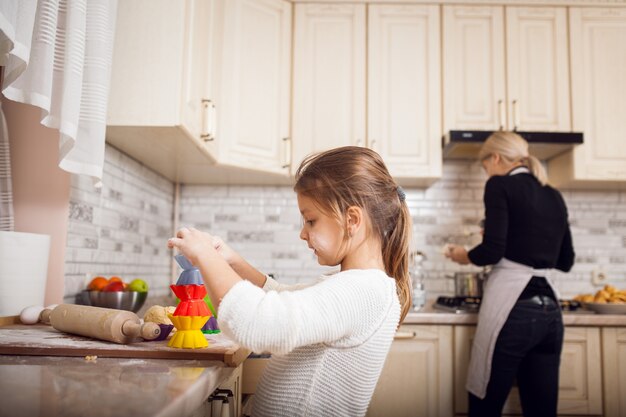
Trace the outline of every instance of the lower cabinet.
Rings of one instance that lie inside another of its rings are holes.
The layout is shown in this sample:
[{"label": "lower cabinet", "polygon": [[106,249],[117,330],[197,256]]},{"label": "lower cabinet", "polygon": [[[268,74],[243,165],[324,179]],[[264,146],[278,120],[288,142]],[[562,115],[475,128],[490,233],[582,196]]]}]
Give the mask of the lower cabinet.
[{"label": "lower cabinet", "polygon": [[[244,365],[240,364],[231,374],[226,380],[222,382],[214,392],[194,411],[186,415],[190,417],[219,417],[226,414],[226,410],[221,409],[226,406],[224,406],[221,400],[225,395],[231,400],[228,404],[228,415],[236,417],[242,416],[242,370]],[[212,401],[212,397],[220,400]],[[229,397],[232,392],[232,399]]]},{"label": "lower cabinet", "polygon": [[[602,362],[600,344],[600,329],[596,327],[566,327],[565,332],[560,371],[558,415],[602,415],[603,411],[602,402]],[[468,407],[467,391],[465,387],[471,347],[475,331],[475,326],[455,326],[454,334],[455,390],[455,414],[466,414]],[[521,409],[518,391],[515,385],[504,407],[503,414],[512,415],[521,415]],[[623,356],[626,360],[626,341]],[[619,415],[607,413],[607,417]]]},{"label": "lower cabinet", "polygon": [[368,417],[381,416],[433,417],[437,416],[446,417],[453,415],[453,335],[452,326],[424,325],[402,325],[396,334],[373,396],[367,413]]},{"label": "lower cabinet", "polygon": [[604,393],[604,408],[605,416],[610,417],[626,417],[626,328],[616,328],[606,327],[602,329],[602,357],[604,366],[603,371]]}]

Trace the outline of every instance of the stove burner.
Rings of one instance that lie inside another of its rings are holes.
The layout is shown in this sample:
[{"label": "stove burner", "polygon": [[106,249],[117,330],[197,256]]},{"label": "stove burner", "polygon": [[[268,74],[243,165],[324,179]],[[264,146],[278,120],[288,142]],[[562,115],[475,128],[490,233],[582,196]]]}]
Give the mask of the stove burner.
[{"label": "stove burner", "polygon": [[479,297],[453,297],[439,296],[434,306],[434,308],[456,313],[473,313],[478,312],[480,306],[481,298]]}]

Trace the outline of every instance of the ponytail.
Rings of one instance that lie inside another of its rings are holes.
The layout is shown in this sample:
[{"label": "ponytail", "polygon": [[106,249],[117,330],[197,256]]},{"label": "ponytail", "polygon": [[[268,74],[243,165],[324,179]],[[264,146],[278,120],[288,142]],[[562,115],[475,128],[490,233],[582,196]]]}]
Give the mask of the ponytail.
[{"label": "ponytail", "polygon": [[401,306],[401,311],[400,324],[404,319],[412,304],[412,298],[411,283],[409,273],[409,248],[411,227],[411,217],[407,206],[405,202],[401,200],[400,205],[400,212],[396,222],[383,241],[382,250],[383,260],[387,275],[395,278],[397,292]]},{"label": "ponytail", "polygon": [[530,155],[526,158],[528,167],[530,171],[542,185],[546,185],[548,182],[547,174],[545,169],[539,160],[533,155]]}]

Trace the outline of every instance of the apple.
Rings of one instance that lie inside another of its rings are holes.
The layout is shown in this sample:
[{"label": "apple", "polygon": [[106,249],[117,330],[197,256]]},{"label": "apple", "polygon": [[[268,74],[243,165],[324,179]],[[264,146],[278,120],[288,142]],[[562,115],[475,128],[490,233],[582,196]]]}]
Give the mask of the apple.
[{"label": "apple", "polygon": [[119,292],[124,291],[124,284],[121,282],[115,281],[109,283],[105,286],[103,287],[101,291],[106,292]]},{"label": "apple", "polygon": [[148,290],[148,284],[143,280],[137,278],[130,282],[128,286],[128,290],[131,291],[142,292],[147,292]]}]

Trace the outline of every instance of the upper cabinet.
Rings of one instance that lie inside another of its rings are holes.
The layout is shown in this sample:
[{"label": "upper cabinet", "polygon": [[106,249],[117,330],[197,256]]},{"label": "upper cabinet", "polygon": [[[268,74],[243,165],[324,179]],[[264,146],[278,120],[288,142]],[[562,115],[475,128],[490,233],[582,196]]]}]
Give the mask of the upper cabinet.
[{"label": "upper cabinet", "polygon": [[565,7],[443,6],[444,130],[460,129],[491,130],[505,129],[516,130],[571,131],[568,67],[567,15]]},{"label": "upper cabinet", "polygon": [[344,145],[366,146],[378,151],[385,160],[392,175],[403,184],[427,185],[441,176],[441,128],[439,7],[431,5],[301,4],[295,6],[294,52],[293,121],[292,129],[294,169],[307,154],[329,148]]},{"label": "upper cabinet", "polygon": [[[107,125],[107,141],[173,181],[189,183],[288,183],[287,171],[289,126],[291,39],[291,4],[285,0],[157,0],[139,0],[131,2],[120,2],[118,14]],[[255,174],[264,171],[265,177]]]},{"label": "upper cabinet", "polygon": [[549,167],[550,179],[559,186],[590,186],[608,187],[613,186],[622,187],[626,179],[626,141],[623,136],[626,131],[626,32],[626,8],[570,8],[571,73],[572,77],[572,106],[574,130],[584,132],[584,144],[550,162]]},{"label": "upper cabinet", "polygon": [[365,80],[366,70],[366,6],[362,4],[297,4],[294,11],[293,116],[292,132],[293,142],[293,170],[310,153],[338,146],[353,145],[365,146],[366,128],[365,122],[366,102]]},{"label": "upper cabinet", "polygon": [[225,5],[224,33],[221,60],[221,78],[219,100],[216,104],[217,114],[217,134],[214,140],[219,148],[218,159],[220,163],[244,167],[254,167],[260,170],[286,174],[289,160],[289,125],[291,46],[291,4],[283,0],[226,0]]},{"label": "upper cabinet", "polygon": [[440,26],[439,5],[404,5],[400,6],[370,5],[368,13],[368,68],[367,131],[368,145],[382,156],[389,168],[392,175],[402,182],[412,179],[426,184],[440,177],[442,168],[441,131],[441,105]]}]

